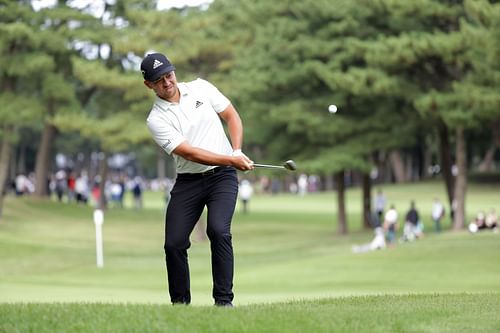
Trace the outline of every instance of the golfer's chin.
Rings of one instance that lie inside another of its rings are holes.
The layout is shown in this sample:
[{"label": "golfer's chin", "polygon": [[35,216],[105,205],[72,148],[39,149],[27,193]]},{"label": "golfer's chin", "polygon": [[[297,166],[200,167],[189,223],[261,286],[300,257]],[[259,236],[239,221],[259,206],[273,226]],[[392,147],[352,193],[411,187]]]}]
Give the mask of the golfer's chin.
[{"label": "golfer's chin", "polygon": [[158,95],[161,98],[165,100],[170,101],[175,97],[175,89],[170,89]]}]

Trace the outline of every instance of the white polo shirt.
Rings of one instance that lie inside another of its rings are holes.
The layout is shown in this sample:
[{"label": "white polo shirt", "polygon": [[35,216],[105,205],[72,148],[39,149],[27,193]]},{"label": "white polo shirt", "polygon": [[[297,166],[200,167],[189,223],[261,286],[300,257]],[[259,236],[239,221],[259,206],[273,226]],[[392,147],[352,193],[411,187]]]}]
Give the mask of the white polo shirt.
[{"label": "white polo shirt", "polygon": [[218,114],[226,109],[230,102],[217,88],[207,81],[202,79],[198,79],[194,81],[177,84],[181,95],[179,103],[172,103],[157,97],[147,119],[147,125],[156,143],[175,158],[177,173],[200,173],[214,168],[214,166],[209,166],[190,161],[172,153],[175,148],[184,141],[195,147],[201,148],[218,154],[227,155],[232,155],[232,147],[226,135],[220,118]]}]

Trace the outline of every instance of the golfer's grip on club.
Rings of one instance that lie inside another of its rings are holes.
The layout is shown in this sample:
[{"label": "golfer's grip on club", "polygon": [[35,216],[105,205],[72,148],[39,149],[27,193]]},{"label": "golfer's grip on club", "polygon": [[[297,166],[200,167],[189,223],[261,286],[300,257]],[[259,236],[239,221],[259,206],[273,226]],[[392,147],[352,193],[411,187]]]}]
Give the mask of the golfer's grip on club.
[{"label": "golfer's grip on club", "polygon": [[239,156],[225,155],[214,153],[210,151],[190,145],[188,141],[182,141],[173,151],[173,153],[187,160],[194,162],[211,166],[232,166],[239,170],[244,171],[253,170],[253,161],[243,154]]},{"label": "golfer's grip on club", "polygon": [[245,171],[253,170],[254,168],[254,162],[243,153],[241,149],[235,149],[232,154],[233,157],[241,158],[244,165],[242,166],[245,168],[241,168],[236,165],[235,166],[236,168],[240,170]]}]

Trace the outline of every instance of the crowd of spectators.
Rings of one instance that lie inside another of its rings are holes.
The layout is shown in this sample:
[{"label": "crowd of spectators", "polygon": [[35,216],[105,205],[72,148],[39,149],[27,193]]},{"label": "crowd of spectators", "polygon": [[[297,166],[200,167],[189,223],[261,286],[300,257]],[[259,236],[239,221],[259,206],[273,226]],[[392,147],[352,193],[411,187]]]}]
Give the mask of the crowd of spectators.
[{"label": "crowd of spectators", "polygon": [[[99,174],[91,178],[85,171],[77,172],[60,169],[49,177],[46,184],[49,197],[60,202],[83,204],[90,204],[97,206],[101,196],[101,180]],[[134,177],[130,177],[119,174],[114,174],[105,181],[104,188],[104,194],[110,207],[115,208],[123,208],[125,195],[130,192],[134,208],[140,209],[143,206],[142,197],[144,190],[161,191],[168,187],[170,180],[161,181],[157,179],[146,179],[138,176]],[[20,172],[11,183],[10,187],[17,196],[24,196],[31,195],[35,192],[36,184],[34,174],[25,175]]]}]

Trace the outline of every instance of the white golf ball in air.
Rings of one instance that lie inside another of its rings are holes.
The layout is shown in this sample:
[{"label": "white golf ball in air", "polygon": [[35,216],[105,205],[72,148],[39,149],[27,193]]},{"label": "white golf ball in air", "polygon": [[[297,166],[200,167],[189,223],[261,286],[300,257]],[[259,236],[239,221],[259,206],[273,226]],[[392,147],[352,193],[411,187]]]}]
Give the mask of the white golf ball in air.
[{"label": "white golf ball in air", "polygon": [[332,106],[331,104],[328,108],[328,111],[331,113],[336,113],[337,111],[337,106],[332,104]]}]

